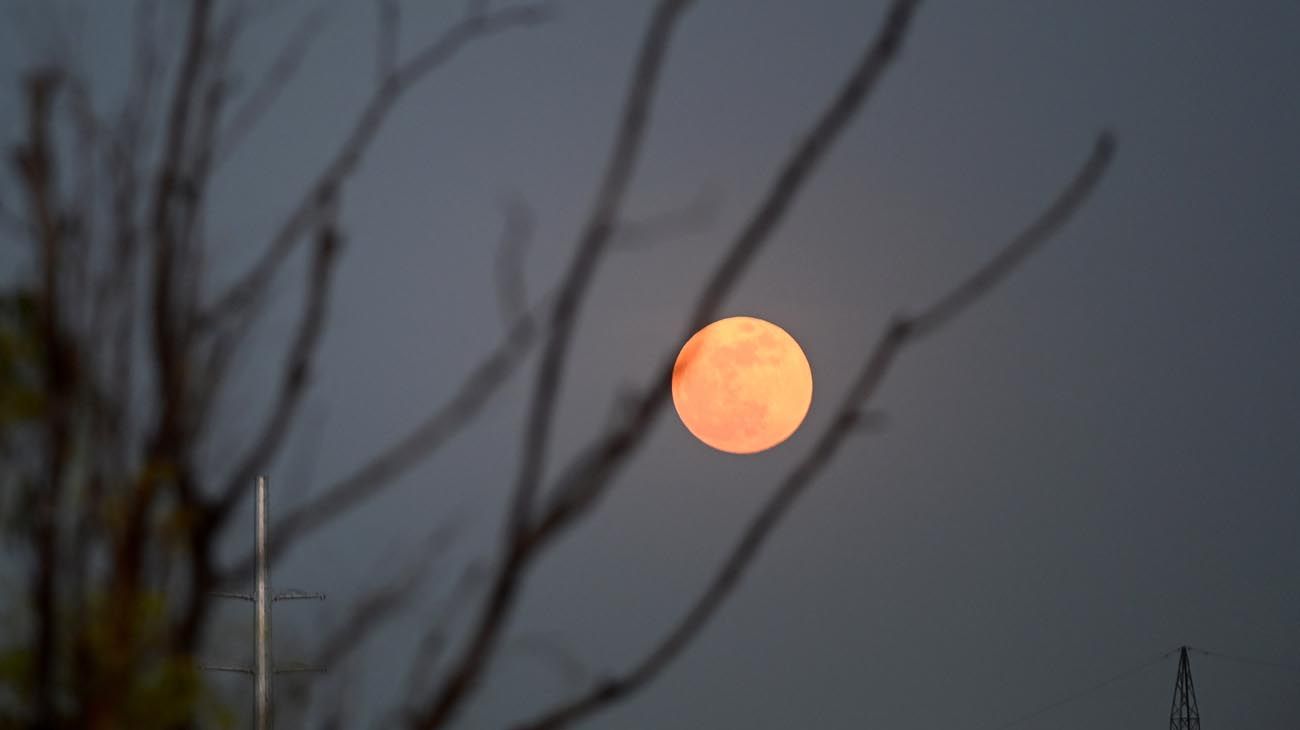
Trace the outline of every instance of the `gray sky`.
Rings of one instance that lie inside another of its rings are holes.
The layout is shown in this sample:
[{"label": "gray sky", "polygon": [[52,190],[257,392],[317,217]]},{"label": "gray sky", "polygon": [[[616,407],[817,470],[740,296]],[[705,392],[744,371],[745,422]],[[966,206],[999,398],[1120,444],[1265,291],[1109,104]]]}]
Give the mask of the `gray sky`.
[{"label": "gray sky", "polygon": [[[1084,158],[1099,128],[1117,131],[1120,155],[1096,197],[1051,247],[949,330],[905,353],[879,397],[889,428],[854,441],[794,511],[702,639],[644,693],[583,728],[989,728],[1183,644],[1300,665],[1300,205],[1300,4],[1293,2],[947,2],[926,3],[899,62],[724,309],[776,321],[801,342],[815,372],[814,402],[806,425],[784,446],[750,458],[719,454],[697,443],[669,413],[602,508],[557,548],[529,584],[514,633],[544,635],[571,649],[595,673],[625,667],[676,619],[781,472],[813,441],[872,338],[893,312],[920,307],[989,254],[1043,206]],[[527,275],[534,294],[554,282],[589,207],[648,3],[567,0],[556,22],[479,44],[408,97],[344,196],[349,243],[314,393],[293,452],[312,456],[313,484],[327,483],[428,413],[502,333],[491,282],[501,197],[518,194],[540,217]],[[701,0],[677,36],[630,210],[648,216],[714,190],[720,210],[709,228],[611,257],[583,317],[556,442],[568,454],[608,422],[614,392],[644,379],[662,352],[675,349],[694,292],[779,163],[875,29],[882,2]],[[461,561],[489,556],[515,458],[527,376],[511,385],[474,425],[386,497],[296,550],[275,569],[279,585],[327,591],[340,605],[372,584],[375,569],[449,519],[465,531],[437,585],[449,585]],[[210,231],[225,246],[218,270],[238,272],[349,124],[372,79],[370,4],[340,0],[293,88],[221,176]],[[1277,728],[1300,723],[1300,674],[1193,656],[1204,727]],[[1167,717],[1176,664],[1172,658],[1022,727],[1156,727]],[[550,664],[509,652],[460,725],[494,728],[572,690]],[[366,708],[386,705],[415,633],[437,614],[433,593],[417,613],[380,636],[371,651],[330,675],[354,682]],[[127,13],[105,2],[83,24],[85,58],[107,78],[122,67]],[[265,62],[308,2],[285,2],[240,51],[250,70]],[[462,4],[405,2],[405,48],[433,36]],[[232,440],[256,410],[274,362],[247,364],[243,400],[226,404]],[[276,638],[301,648],[340,606],[283,610]],[[277,509],[309,489],[291,456],[272,476]],[[285,278],[284,314],[262,333],[268,355],[291,321],[298,283]],[[4,51],[4,133],[16,129],[12,82],[20,51]]]}]

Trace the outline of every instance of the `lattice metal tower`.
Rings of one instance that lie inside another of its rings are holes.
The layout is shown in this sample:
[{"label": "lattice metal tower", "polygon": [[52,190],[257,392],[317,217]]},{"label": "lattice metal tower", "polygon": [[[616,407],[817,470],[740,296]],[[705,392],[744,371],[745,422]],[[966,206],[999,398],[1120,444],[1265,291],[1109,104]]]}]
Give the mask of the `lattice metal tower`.
[{"label": "lattice metal tower", "polygon": [[1179,667],[1172,700],[1169,729],[1174,730],[1200,730],[1200,716],[1190,669],[1187,646],[1182,646],[1180,650]]}]

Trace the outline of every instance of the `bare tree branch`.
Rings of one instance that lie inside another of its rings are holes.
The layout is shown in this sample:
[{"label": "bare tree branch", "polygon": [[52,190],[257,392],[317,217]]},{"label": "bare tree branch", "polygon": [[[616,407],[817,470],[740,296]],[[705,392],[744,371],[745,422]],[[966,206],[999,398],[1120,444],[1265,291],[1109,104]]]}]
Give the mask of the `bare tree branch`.
[{"label": "bare tree branch", "polygon": [[157,387],[165,412],[159,428],[160,438],[166,439],[165,434],[179,429],[184,382],[181,370],[183,357],[177,342],[179,336],[174,289],[179,282],[176,222],[173,218],[173,201],[184,185],[184,158],[194,100],[208,47],[208,28],[212,9],[211,0],[194,0],[183,58],[177,79],[164,136],[165,144],[159,168],[152,208],[153,263],[152,274],[152,330],[154,356],[159,373]]},{"label": "bare tree branch", "polygon": [[504,223],[494,267],[499,308],[504,323],[508,327],[524,316],[527,299],[526,283],[523,266],[526,252],[534,227],[534,216],[532,210],[520,198],[510,197],[502,202],[502,212]]},{"label": "bare tree branch", "polygon": [[545,469],[545,452],[570,341],[580,306],[610,237],[636,166],[649,117],[650,107],[673,31],[692,0],[661,0],[653,12],[633,74],[608,166],[598,191],[593,210],[583,231],[569,269],[560,284],[525,427],[523,453],[507,517],[507,550],[483,609],[475,623],[466,646],[429,704],[416,714],[413,725],[424,728],[441,727],[452,718],[483,673],[518,590],[528,554],[526,538],[533,498]]},{"label": "bare tree branch", "polygon": [[577,689],[590,681],[591,671],[578,655],[566,646],[556,637],[541,633],[523,633],[508,639],[502,651],[503,655],[513,655],[535,659],[556,670],[562,682],[571,689]]},{"label": "bare tree branch", "polygon": [[446,31],[440,38],[391,72],[366,104],[337,153],[296,204],[252,267],[212,303],[201,319],[200,325],[204,330],[239,314],[247,316],[256,310],[256,304],[264,294],[268,283],[311,223],[315,200],[323,193],[337,191],[356,170],[386,118],[404,95],[415,83],[450,60],[464,47],[475,40],[511,29],[535,25],[549,17],[541,5],[517,6],[465,18]]},{"label": "bare tree branch", "polygon": [[1110,133],[1101,134],[1088,160],[1048,209],[977,272],[915,318],[897,317],[879,338],[847,392],[830,424],[805,456],[785,478],[746,527],[739,540],[708,585],[682,619],[642,660],[618,677],[602,681],[588,693],[519,726],[516,730],[558,730],[619,700],[650,682],[688,645],[727,598],[768,537],[800,495],[804,493],[856,428],[861,410],[874,395],[900,351],[920,337],[936,331],[998,285],[1028,257],[1053,237],[1079,208],[1097,184],[1113,156],[1115,144]]},{"label": "bare tree branch", "polygon": [[618,224],[613,244],[622,249],[636,249],[686,233],[705,228],[715,220],[718,209],[718,195],[715,189],[706,186],[689,203],[642,218],[625,220]]},{"label": "bare tree branch", "polygon": [[[310,269],[305,305],[285,365],[274,405],[269,416],[257,435],[249,452],[242,458],[226,484],[214,509],[215,520],[219,522],[246,490],[246,486],[279,449],[309,384],[310,371],[325,319],[331,284],[340,242],[334,219],[337,211],[326,213],[326,221],[318,234],[314,257]],[[333,209],[339,204],[334,200],[319,201],[322,207]]]},{"label": "bare tree branch", "polygon": [[405,697],[416,697],[422,694],[428,683],[434,667],[441,658],[449,642],[450,629],[463,611],[467,609],[473,596],[483,585],[486,575],[486,568],[478,562],[470,562],[465,567],[440,609],[436,613],[437,618],[430,621],[425,633],[417,645],[412,665],[407,672]]},{"label": "bare tree branch", "polygon": [[[4,326],[20,338],[21,425],[2,434],[0,448],[15,466],[0,481],[17,486],[16,509],[30,511],[26,585],[33,612],[29,704],[22,719],[44,727],[138,727],[147,723],[126,697],[151,684],[158,664],[185,670],[210,621],[208,588],[251,572],[251,554],[219,572],[214,558],[224,529],[256,472],[281,459],[304,409],[327,317],[339,247],[339,200],[404,97],[477,41],[550,18],[549,0],[467,0],[465,14],[412,54],[402,52],[401,0],[371,0],[376,16],[373,46],[360,49],[377,77],[340,140],[229,286],[208,293],[205,228],[216,213],[206,192],[215,172],[278,102],[325,26],[322,11],[295,18],[267,67],[255,71],[235,113],[228,116],[235,44],[251,17],[279,5],[263,0],[136,0],[126,85],[108,117],[92,105],[94,71],[77,62],[78,33],[57,36],[62,64],[30,78],[28,138],[18,151],[20,200],[0,200],[0,221],[33,245],[34,272],[4,298]],[[545,637],[514,633],[511,621],[536,564],[568,529],[594,513],[666,408],[674,357],[656,361],[652,381],[624,387],[613,400],[611,424],[599,424],[576,458],[555,464],[553,439],[572,347],[606,256],[705,225],[717,204],[708,190],[682,206],[635,219],[629,203],[673,35],[694,0],[658,0],[649,13],[600,180],[558,287],[530,308],[524,254],[534,226],[530,209],[507,200],[493,277],[506,333],[440,407],[335,483],[303,495],[274,526],[269,551],[273,559],[385,490],[473,422],[533,350],[544,344],[521,429],[522,455],[510,489],[500,554],[464,574],[429,619],[406,677],[409,702],[391,724],[427,728],[451,725],[494,667],[523,654],[557,667],[574,697],[524,727],[532,730],[565,726],[645,687],[685,649],[718,611],[784,516],[850,436],[880,426],[869,403],[901,349],[953,321],[1024,262],[1081,206],[1113,153],[1109,135],[1058,201],[987,263],[916,315],[896,318],[878,339],[829,425],[746,526],[682,617],[626,670],[595,682],[576,657]],[[842,82],[779,163],[689,312],[688,335],[710,320],[778,229],[816,169],[868,101],[897,54],[919,0],[892,0],[884,22]],[[302,262],[305,280],[266,413],[248,427],[248,441],[210,485],[196,462],[215,453],[214,406],[230,394],[227,374],[261,317],[272,311],[272,285]],[[422,580],[437,549],[421,549],[396,577],[349,604],[317,649],[323,662],[342,663],[385,621],[410,606],[403,588]],[[184,726],[199,722],[198,707],[185,706]]]},{"label": "bare tree branch", "polygon": [[400,53],[399,39],[400,19],[400,6],[397,0],[375,0],[377,19],[376,44],[376,75],[377,83],[381,84],[395,71]]},{"label": "bare tree branch", "polygon": [[1092,155],[1076,177],[1045,212],[983,266],[928,308],[910,319],[910,337],[917,338],[930,334],[966,310],[977,300],[986,294],[1047,242],[1069,219],[1090,194],[1105,171],[1114,155],[1116,144],[1113,134],[1104,131],[1097,139]]},{"label": "bare tree branch", "polygon": [[694,0],[661,0],[652,16],[633,75],[606,171],[598,189],[596,200],[566,274],[559,287],[553,321],[542,356],[525,427],[523,453],[508,518],[511,532],[519,536],[525,530],[535,493],[544,474],[548,436],[559,396],[570,342],[579,311],[597,267],[607,248],[627,190],[634,175],[648,124],[651,105],[670,40],[677,23]]},{"label": "bare tree branch", "polygon": [[395,577],[369,592],[355,602],[349,614],[321,643],[314,661],[314,665],[325,668],[336,667],[342,659],[354,651],[386,620],[412,605],[418,594],[418,586],[436,562],[445,555],[455,539],[456,529],[452,526],[444,526],[434,531],[414,552],[415,558],[402,568]]},{"label": "bare tree branch", "polygon": [[[479,363],[455,390],[452,399],[431,414],[407,434],[304,505],[290,511],[273,526],[267,556],[274,560],[298,540],[326,525],[352,507],[380,492],[442,445],[476,417],[484,406],[521,363],[548,322],[550,306],[548,301],[517,322],[500,345]],[[246,554],[223,573],[223,580],[235,580],[251,574],[253,557]]]},{"label": "bare tree branch", "polygon": [[0,197],[0,226],[7,230],[12,235],[19,238],[24,237],[28,234],[28,226],[21,216],[14,210],[9,205],[1,195]]},{"label": "bare tree branch", "polygon": [[56,161],[52,147],[55,133],[51,110],[63,76],[55,71],[36,71],[25,80],[27,141],[18,148],[14,159],[24,186],[33,225],[39,276],[36,298],[36,336],[40,343],[44,380],[42,384],[49,411],[43,424],[43,474],[35,480],[34,517],[30,538],[35,559],[29,579],[35,627],[31,652],[34,721],[39,725],[53,723],[57,690],[56,655],[61,632],[58,620],[61,553],[58,539],[59,515],[66,490],[64,475],[71,443],[72,415],[69,400],[74,387],[74,357],[65,330],[63,266],[66,256],[62,206],[59,199]]},{"label": "bare tree branch", "polygon": [[279,53],[244,101],[234,112],[222,133],[214,156],[218,165],[229,159],[233,151],[274,105],[280,94],[296,74],[303,60],[325,25],[326,15],[321,8],[306,15],[284,43]]},{"label": "bare tree branch", "polygon": [[[766,240],[772,235],[810,175],[870,96],[877,83],[897,55],[919,1],[915,0],[894,0],[881,27],[844,83],[779,171],[755,212],[749,217],[699,297],[682,342],[708,322]],[[613,429],[580,454],[558,477],[553,499],[532,530],[530,543],[546,543],[592,506],[609,487],[613,475],[641,443],[650,424],[666,402],[676,353],[669,353],[647,391],[632,407],[622,427]]]},{"label": "bare tree branch", "polygon": [[[611,482],[613,472],[640,443],[652,419],[661,408],[672,363],[670,357],[660,377],[622,427],[597,442],[561,475],[556,498],[535,523],[530,517],[532,498],[545,471],[546,437],[557,400],[568,338],[582,294],[609,239],[610,228],[630,176],[648,111],[649,85],[655,77],[672,23],[686,4],[661,3],[647,34],[646,49],[636,73],[622,127],[617,135],[610,170],[570,271],[561,285],[553,332],[544,352],[524,437],[524,452],[507,521],[507,548],[484,608],[461,657],[454,665],[431,709],[414,724],[418,727],[439,727],[454,714],[478,676],[483,672],[512,607],[528,565],[563,528],[590,507]],[[851,75],[779,173],[754,215],[749,219],[699,299],[689,332],[696,330],[712,314],[761,246],[778,224],[813,170],[854,116],[897,53],[915,9],[916,1],[897,0],[891,7],[881,30]]]}]

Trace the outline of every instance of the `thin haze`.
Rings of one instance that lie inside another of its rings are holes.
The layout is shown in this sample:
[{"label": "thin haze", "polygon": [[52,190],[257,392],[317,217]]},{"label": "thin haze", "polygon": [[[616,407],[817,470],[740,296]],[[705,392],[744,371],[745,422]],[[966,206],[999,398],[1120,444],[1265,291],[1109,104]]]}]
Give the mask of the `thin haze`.
[{"label": "thin haze", "polygon": [[[584,728],[991,728],[1182,645],[1300,665],[1300,190],[1300,3],[1107,0],[1087,3],[935,2],[926,5],[897,65],[725,309],[775,321],[802,342],[816,385],[809,421],[786,445],[749,459],[717,454],[667,417],[594,519],[568,537],[531,582],[514,631],[560,644],[596,674],[626,666],[678,616],[778,474],[808,446],[875,334],[893,312],[921,306],[1010,237],[1065,181],[1103,126],[1118,132],[1120,155],[1096,197],[1044,254],[942,335],[906,353],[879,398],[888,428],[856,439],[789,518],[702,639],[645,692]],[[534,295],[555,281],[588,207],[649,3],[569,1],[553,24],[482,42],[414,93],[392,121],[344,199],[348,246],[314,393],[292,455],[271,474],[277,509],[342,473],[434,407],[502,333],[491,281],[502,199],[518,195],[539,217],[526,277]],[[705,196],[718,202],[710,225],[619,253],[603,269],[582,324],[556,441],[568,451],[609,422],[618,390],[643,381],[662,351],[675,348],[693,293],[780,161],[871,36],[883,4],[845,0],[701,0],[676,39],[630,209],[649,217]],[[294,551],[274,569],[279,585],[326,591],[339,604],[371,585],[374,568],[446,520],[464,528],[440,580],[449,586],[461,561],[490,557],[516,450],[527,377],[506,390],[478,422],[385,498]],[[371,80],[371,3],[340,0],[290,92],[221,176],[210,230],[229,250],[217,271],[237,272],[347,127]],[[1193,667],[1205,728],[1281,728],[1300,724],[1300,673],[1194,655]],[[1166,721],[1176,665],[1173,657],[1025,723],[1023,728],[1155,727]],[[497,727],[572,690],[571,680],[537,652],[508,651],[461,727]],[[336,671],[370,709],[389,705],[416,632],[437,614],[437,596],[380,637],[368,653]],[[83,59],[107,77],[122,70],[129,14],[105,2],[81,22]],[[285,3],[248,38],[241,60],[250,70],[266,62],[309,3]],[[401,34],[408,49],[447,23],[462,5],[407,2]],[[330,609],[299,605],[278,614],[282,653],[307,646]],[[245,399],[225,406],[232,441],[267,390],[272,365],[254,360],[244,367]],[[18,129],[13,83],[22,50],[5,51],[4,132]],[[285,278],[285,320],[270,323],[261,341],[270,353],[286,327],[297,290]]]}]

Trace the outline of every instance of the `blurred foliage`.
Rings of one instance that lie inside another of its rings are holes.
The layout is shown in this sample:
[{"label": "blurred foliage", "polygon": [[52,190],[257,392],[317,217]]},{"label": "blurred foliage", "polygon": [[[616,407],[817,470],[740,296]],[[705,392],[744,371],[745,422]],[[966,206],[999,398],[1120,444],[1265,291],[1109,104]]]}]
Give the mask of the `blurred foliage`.
[{"label": "blurred foliage", "polygon": [[[59,727],[79,727],[89,719],[80,703],[105,687],[112,687],[110,726],[142,730],[183,727],[198,717],[204,727],[235,728],[236,717],[208,687],[194,659],[169,653],[169,607],[162,591],[141,592],[125,603],[102,591],[79,606],[64,605],[58,611],[65,638],[58,647],[60,667],[80,667],[80,687],[68,676],[58,677]],[[47,413],[38,303],[32,292],[20,289],[0,293],[0,452],[8,456],[23,449],[23,438],[39,429]],[[0,634],[0,730],[32,726],[29,705],[35,669],[33,650],[27,637],[31,609],[20,590],[5,590],[0,600],[4,633]],[[11,469],[0,475],[0,539],[11,543],[29,530],[34,488]],[[195,517],[179,508],[164,516],[158,531],[170,549],[183,549],[185,536]],[[118,532],[122,518],[121,490],[112,490],[117,499],[109,498],[96,505],[82,505],[110,535]],[[164,481],[172,477],[170,466],[155,464],[145,465],[135,482]],[[72,449],[70,460],[84,459],[84,450]]]},{"label": "blurred foliage", "polygon": [[[236,715],[212,692],[193,658],[170,655],[167,651],[168,610],[165,595],[155,592],[141,594],[134,604],[124,608],[103,595],[87,601],[79,621],[69,614],[63,623],[84,626],[82,634],[59,648],[66,657],[64,667],[80,661],[91,684],[115,689],[110,701],[113,718],[110,726],[142,730],[159,730],[184,726],[197,717],[204,728],[235,728]],[[23,699],[30,695],[33,664],[30,646],[0,647],[0,730],[29,726]],[[69,715],[81,711],[70,698],[94,697],[98,690],[73,687],[63,677],[60,688],[62,710]],[[79,727],[86,717],[68,716],[61,721],[61,727]],[[119,632],[123,624],[118,619],[119,611],[129,611],[127,640]]]}]

